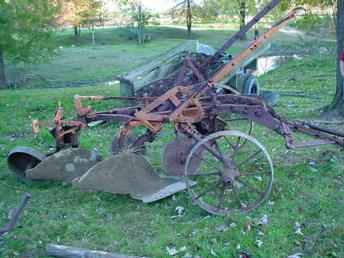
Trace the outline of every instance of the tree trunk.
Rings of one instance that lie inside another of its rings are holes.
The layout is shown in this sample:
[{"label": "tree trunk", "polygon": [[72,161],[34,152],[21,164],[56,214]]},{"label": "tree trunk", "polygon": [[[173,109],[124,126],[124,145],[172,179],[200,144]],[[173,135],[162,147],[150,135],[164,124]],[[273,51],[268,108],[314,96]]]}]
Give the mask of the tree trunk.
[{"label": "tree trunk", "polygon": [[94,23],[91,28],[92,38],[92,45],[95,45],[96,44],[95,35],[95,28]]},{"label": "tree trunk", "polygon": [[332,6],[333,13],[332,14],[333,24],[334,28],[336,28],[337,20],[337,2],[334,2]]},{"label": "tree trunk", "polygon": [[340,55],[341,53],[344,49],[344,0],[338,0],[337,3],[337,23],[336,27],[337,41],[337,56],[338,54],[337,63],[337,82],[336,93],[335,98],[332,105],[332,108],[336,110],[342,115],[344,115],[344,92],[343,77],[341,76],[340,67]]},{"label": "tree trunk", "polygon": [[[241,0],[240,3],[239,11],[240,17],[240,29],[242,29],[246,24],[246,0]],[[241,40],[245,40],[247,39],[247,35],[245,33],[241,38]]]},{"label": "tree trunk", "polygon": [[76,25],[74,25],[74,36],[78,36],[79,34],[78,30],[78,26]]},{"label": "tree trunk", "polygon": [[186,13],[187,29],[188,36],[189,40],[191,38],[192,26],[192,15],[191,4],[190,0],[187,0],[187,9]]},{"label": "tree trunk", "polygon": [[7,86],[6,82],[5,69],[5,65],[3,52],[0,48],[0,88],[5,88]]},{"label": "tree trunk", "polygon": [[144,42],[144,24],[145,20],[142,8],[142,7],[141,3],[138,7],[138,13],[137,30],[138,44],[143,44]]}]

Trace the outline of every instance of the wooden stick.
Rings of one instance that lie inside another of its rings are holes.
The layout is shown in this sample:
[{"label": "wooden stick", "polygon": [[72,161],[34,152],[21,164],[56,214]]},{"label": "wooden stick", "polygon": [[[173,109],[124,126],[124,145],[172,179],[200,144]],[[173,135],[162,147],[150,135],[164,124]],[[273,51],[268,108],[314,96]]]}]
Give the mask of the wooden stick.
[{"label": "wooden stick", "polygon": [[0,236],[1,236],[10,231],[15,227],[19,220],[20,216],[28,202],[31,198],[31,194],[27,193],[24,193],[20,204],[12,213],[10,217],[10,220],[7,225],[6,225],[2,228],[0,228]]},{"label": "wooden stick", "polygon": [[100,251],[84,249],[67,246],[51,244],[50,244],[46,246],[46,251],[49,256],[64,258],[142,258],[144,257],[131,256],[115,253],[111,253]]}]

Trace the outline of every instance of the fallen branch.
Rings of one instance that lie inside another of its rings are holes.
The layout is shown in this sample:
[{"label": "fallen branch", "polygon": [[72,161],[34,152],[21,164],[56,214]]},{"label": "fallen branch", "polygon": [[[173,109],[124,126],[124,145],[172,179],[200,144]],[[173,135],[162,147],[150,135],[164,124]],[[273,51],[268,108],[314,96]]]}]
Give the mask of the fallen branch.
[{"label": "fallen branch", "polygon": [[122,255],[124,254],[111,253],[100,251],[91,250],[72,247],[68,246],[50,244],[46,246],[46,251],[49,256],[64,258],[144,258],[142,257],[132,256]]},{"label": "fallen branch", "polygon": [[21,203],[19,205],[16,209],[14,209],[10,216],[10,220],[7,225],[6,225],[2,228],[0,228],[0,236],[1,236],[10,231],[14,229],[19,220],[20,216],[28,202],[31,198],[31,194],[27,193],[24,193],[22,197]]}]

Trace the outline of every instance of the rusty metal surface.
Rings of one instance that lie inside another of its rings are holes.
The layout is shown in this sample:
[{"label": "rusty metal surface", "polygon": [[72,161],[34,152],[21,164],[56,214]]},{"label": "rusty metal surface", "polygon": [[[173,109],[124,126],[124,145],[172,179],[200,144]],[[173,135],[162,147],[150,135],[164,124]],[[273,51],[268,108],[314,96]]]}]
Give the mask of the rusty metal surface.
[{"label": "rusty metal surface", "polygon": [[253,26],[263,18],[281,2],[281,0],[274,0],[270,2],[265,6],[265,7],[261,9],[259,13],[254,17],[239,31],[230,37],[219,50],[215,54],[213,59],[217,59],[218,58],[228,49],[237,41],[241,39],[249,30],[253,28]]},{"label": "rusty metal surface", "polygon": [[34,168],[26,170],[25,174],[27,178],[32,180],[49,181],[57,181],[70,183],[75,179],[80,177],[86,173],[89,169],[98,163],[101,159],[98,153],[94,151],[90,151],[82,149],[76,149],[71,148],[62,150],[48,157]]},{"label": "rusty metal surface", "polygon": [[[169,89],[160,95],[159,87],[153,86],[154,92],[153,96],[159,96],[156,98],[137,98],[137,101],[142,102],[139,106],[115,109],[109,111],[97,112],[93,111],[90,107],[83,107],[82,100],[97,101],[113,99],[116,97],[90,96],[75,96],[75,106],[79,119],[66,121],[63,118],[63,109],[60,108],[56,113],[55,118],[55,128],[51,131],[56,140],[57,150],[67,147],[77,147],[79,144],[78,139],[80,130],[86,127],[91,122],[109,120],[117,120],[126,123],[125,128],[121,130],[120,136],[120,140],[133,128],[139,126],[143,126],[156,135],[162,128],[162,124],[170,120],[173,124],[184,123],[189,123],[193,124],[200,123],[205,119],[212,118],[224,112],[229,112],[242,113],[249,116],[252,120],[258,120],[258,122],[267,124],[270,129],[276,130],[279,125],[269,116],[262,118],[256,115],[246,114],[249,113],[256,113],[257,109],[263,109],[257,112],[265,112],[265,106],[256,100],[257,107],[251,106],[252,99],[247,98],[227,100],[221,102],[220,96],[213,90],[216,83],[232,72],[246,58],[256,49],[263,45],[272,35],[296,16],[298,10],[293,10],[288,15],[273,26],[251,44],[249,48],[243,50],[240,54],[233,58],[228,62],[223,63],[220,57],[217,60],[217,65],[209,64],[207,57],[193,59],[192,55],[185,57],[185,61],[178,72],[177,71],[174,78],[165,78],[160,82]],[[271,10],[279,1],[273,0],[261,11],[253,21],[258,22],[262,16]],[[242,31],[252,26],[252,24],[248,24]],[[206,95],[209,99],[203,99]],[[245,107],[245,105],[250,105],[250,107]],[[170,80],[171,84],[166,82]]]},{"label": "rusty metal surface", "polygon": [[171,195],[182,190],[186,189],[186,183],[170,178],[162,178],[157,175],[152,167],[142,156],[127,152],[123,152],[115,156],[113,156],[91,168],[87,173],[74,183],[76,186],[84,190],[100,191],[108,193],[129,195],[133,198],[147,202],[153,202]]},{"label": "rusty metal surface", "polygon": [[[194,139],[179,135],[176,138],[165,146],[162,158],[162,162],[168,176],[177,176],[179,177],[184,176],[186,160],[189,153],[192,148],[196,143]],[[197,152],[197,158],[193,159],[190,165],[190,170],[196,171],[199,166],[201,162],[202,156],[202,151]]]},{"label": "rusty metal surface", "polygon": [[128,130],[124,127],[120,132],[118,136],[115,136],[111,144],[111,153],[114,155],[120,154],[122,152],[129,152],[139,154],[144,154],[146,149],[145,148],[145,143],[154,141],[154,133],[148,130],[143,134],[137,136],[133,134]]}]

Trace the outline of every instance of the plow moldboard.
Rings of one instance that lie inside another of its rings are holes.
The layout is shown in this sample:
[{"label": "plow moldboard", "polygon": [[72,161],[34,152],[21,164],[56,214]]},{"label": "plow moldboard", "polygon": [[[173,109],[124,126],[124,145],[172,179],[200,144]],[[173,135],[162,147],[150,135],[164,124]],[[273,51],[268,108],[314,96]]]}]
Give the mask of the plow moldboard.
[{"label": "plow moldboard", "polygon": [[77,181],[74,184],[84,190],[93,190],[112,193],[115,194],[129,194],[132,198],[140,200],[146,203],[153,202],[175,194],[175,193],[186,189],[186,184],[182,181],[169,178],[162,178],[156,174],[151,166],[142,156],[131,153],[121,153],[99,163],[93,167]]},{"label": "plow moldboard", "polygon": [[18,178],[25,179],[25,172],[27,169],[31,169],[35,167],[41,162],[46,159],[46,156],[42,153],[35,149],[28,147],[22,146],[18,146],[13,149],[10,152],[7,158],[8,168],[18,176]]},{"label": "plow moldboard", "polygon": [[29,179],[36,180],[59,181],[70,182],[76,178],[80,177],[84,174],[99,161],[99,156],[95,151],[91,151],[80,149],[67,149],[56,153],[50,156],[43,161],[34,168],[26,171],[26,177]]}]

